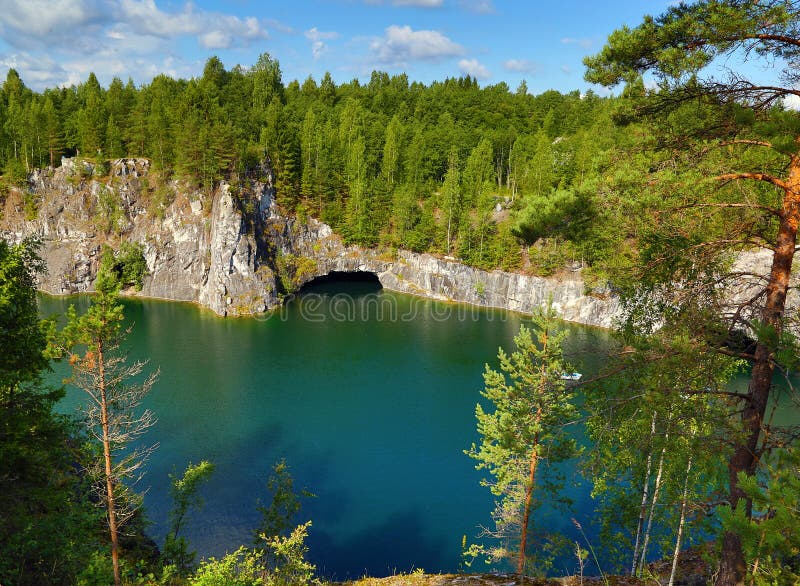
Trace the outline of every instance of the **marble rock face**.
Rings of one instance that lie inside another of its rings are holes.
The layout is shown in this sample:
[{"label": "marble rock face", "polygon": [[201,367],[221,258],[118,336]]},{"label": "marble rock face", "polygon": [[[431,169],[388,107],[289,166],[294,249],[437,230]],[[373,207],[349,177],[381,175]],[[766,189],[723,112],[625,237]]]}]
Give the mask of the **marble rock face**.
[{"label": "marble rock face", "polygon": [[[158,188],[171,191],[171,202],[160,208],[152,203],[154,188],[149,180],[150,164],[146,159],[121,159],[112,161],[106,175],[97,178],[95,169],[65,158],[60,168],[37,171],[31,175],[28,189],[38,205],[35,219],[25,218],[21,192],[7,198],[0,226],[0,235],[14,241],[34,235],[42,239],[42,255],[49,271],[39,280],[40,289],[53,294],[91,291],[99,263],[101,244],[128,241],[142,244],[149,272],[139,295],[166,299],[196,302],[220,315],[254,315],[277,308],[286,289],[280,278],[292,279],[295,287],[333,271],[363,271],[375,273],[385,289],[424,297],[528,313],[550,301],[564,320],[610,328],[621,311],[616,299],[602,290],[587,294],[579,272],[567,273],[567,277],[545,278],[500,271],[486,271],[466,266],[453,259],[406,251],[390,252],[345,245],[327,225],[312,218],[303,222],[283,215],[275,204],[272,183],[252,181],[234,191],[224,182],[212,193],[199,192],[174,182]],[[110,200],[116,211],[112,230],[100,220]],[[302,270],[287,275],[285,259],[302,260]]]}]

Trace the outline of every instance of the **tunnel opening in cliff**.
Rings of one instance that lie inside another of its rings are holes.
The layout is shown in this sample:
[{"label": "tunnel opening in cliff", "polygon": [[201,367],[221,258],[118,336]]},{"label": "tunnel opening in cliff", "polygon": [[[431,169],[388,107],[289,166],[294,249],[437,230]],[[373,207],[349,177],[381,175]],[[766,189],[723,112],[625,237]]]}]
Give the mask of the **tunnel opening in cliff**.
[{"label": "tunnel opening in cliff", "polygon": [[360,293],[364,293],[377,292],[381,290],[382,286],[376,273],[367,271],[331,271],[329,274],[319,276],[306,283],[300,288],[299,293],[303,294],[308,293],[322,293],[333,294],[341,292],[351,292],[355,289]]}]

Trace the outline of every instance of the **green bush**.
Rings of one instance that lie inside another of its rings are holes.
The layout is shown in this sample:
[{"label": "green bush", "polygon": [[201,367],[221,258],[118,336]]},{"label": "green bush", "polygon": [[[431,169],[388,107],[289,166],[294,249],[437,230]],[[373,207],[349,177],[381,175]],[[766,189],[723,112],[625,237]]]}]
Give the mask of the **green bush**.
[{"label": "green bush", "polygon": [[154,190],[151,197],[151,210],[156,217],[163,220],[167,208],[172,204],[175,198],[175,194],[168,184],[159,184]]},{"label": "green bush", "polygon": [[24,210],[24,216],[26,221],[35,220],[38,216],[38,205],[36,199],[34,195],[29,193],[23,194]]},{"label": "green bush", "polygon": [[279,281],[286,294],[290,295],[296,292],[300,286],[315,274],[317,270],[317,263],[313,258],[305,257],[292,254],[279,254],[276,259],[276,267]]},{"label": "green bush", "polygon": [[101,267],[110,270],[124,287],[134,286],[137,291],[142,289],[144,276],[148,273],[147,265],[144,255],[144,247],[141,243],[124,242],[116,252],[109,247],[104,247],[101,260]]},{"label": "green bush", "polygon": [[7,161],[3,170],[4,178],[8,183],[19,186],[26,184],[28,175],[25,165],[18,159],[11,159]]},{"label": "green bush", "polygon": [[[103,186],[98,190],[98,202],[95,210],[94,219],[95,226],[104,233],[108,234],[112,232],[119,234],[121,229],[121,223],[124,218],[124,212],[120,206],[115,192]],[[85,169],[82,165],[80,168]]]}]

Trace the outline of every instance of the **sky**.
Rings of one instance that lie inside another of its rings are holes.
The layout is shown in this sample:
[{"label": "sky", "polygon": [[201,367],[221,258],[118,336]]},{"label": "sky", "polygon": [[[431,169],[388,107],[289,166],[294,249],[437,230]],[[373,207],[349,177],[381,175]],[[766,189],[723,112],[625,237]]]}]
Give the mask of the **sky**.
[{"label": "sky", "polygon": [[207,58],[217,55],[228,69],[238,64],[249,68],[265,51],[280,62],[284,83],[313,76],[318,82],[327,70],[338,84],[356,78],[367,82],[373,70],[407,74],[410,80],[424,83],[468,74],[477,78],[481,86],[505,82],[514,90],[524,78],[531,94],[553,89],[565,92],[592,88],[583,78],[582,58],[600,51],[609,33],[625,24],[635,27],[645,14],[659,15],[670,5],[670,0],[581,1],[577,0],[289,0],[197,0],[190,2],[167,0],[0,0],[0,81],[11,67],[18,71],[26,85],[36,90],[80,83],[93,71],[104,87],[115,77],[141,85],[162,73],[181,79],[200,76]]}]

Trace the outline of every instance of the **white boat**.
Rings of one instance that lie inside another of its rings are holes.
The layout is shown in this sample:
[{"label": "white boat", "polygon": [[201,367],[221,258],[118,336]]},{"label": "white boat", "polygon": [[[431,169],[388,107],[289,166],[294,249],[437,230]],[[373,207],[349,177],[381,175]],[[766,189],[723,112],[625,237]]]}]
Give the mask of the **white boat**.
[{"label": "white boat", "polygon": [[562,380],[577,381],[581,380],[582,376],[582,374],[578,372],[573,372],[571,373],[562,373],[560,377]]}]

